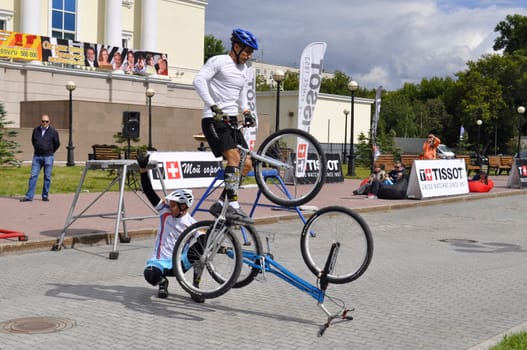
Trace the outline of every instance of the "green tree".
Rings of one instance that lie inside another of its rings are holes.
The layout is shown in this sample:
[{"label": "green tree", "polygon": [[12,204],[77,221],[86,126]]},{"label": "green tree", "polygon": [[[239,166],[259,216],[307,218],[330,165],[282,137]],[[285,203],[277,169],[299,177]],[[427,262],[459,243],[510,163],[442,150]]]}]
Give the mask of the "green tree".
[{"label": "green tree", "polygon": [[216,55],[223,54],[227,53],[227,51],[223,44],[221,40],[217,39],[212,35],[206,35],[204,39],[204,62],[205,62],[211,57]]},{"label": "green tree", "polygon": [[350,95],[350,92],[347,86],[351,78],[344,73],[340,71],[335,71],[333,78],[323,78],[321,83],[320,92],[323,93],[341,95]]},{"label": "green tree", "polygon": [[495,40],[493,47],[493,49],[497,51],[503,49],[505,54],[511,54],[520,49],[525,55],[527,52],[527,17],[517,14],[513,15],[507,15],[505,20],[498,23],[493,31],[501,33]]},{"label": "green tree", "polygon": [[14,155],[22,152],[18,149],[20,145],[13,139],[17,136],[17,132],[13,130],[8,130],[7,126],[14,123],[12,121],[8,121],[6,116],[6,112],[2,103],[0,103],[0,166],[20,166],[20,162]]},{"label": "green tree", "polygon": [[296,91],[299,89],[299,73],[294,72],[290,71],[286,71],[284,76],[284,80],[282,82],[282,86],[283,90]]}]

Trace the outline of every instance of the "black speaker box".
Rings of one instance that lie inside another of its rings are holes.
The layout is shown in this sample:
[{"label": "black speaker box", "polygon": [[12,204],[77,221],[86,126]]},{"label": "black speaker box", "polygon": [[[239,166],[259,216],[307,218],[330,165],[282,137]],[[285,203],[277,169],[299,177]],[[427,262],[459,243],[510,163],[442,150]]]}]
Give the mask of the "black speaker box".
[{"label": "black speaker box", "polygon": [[123,121],[122,138],[138,138],[140,134],[140,112],[130,111],[124,111],[123,114]]}]

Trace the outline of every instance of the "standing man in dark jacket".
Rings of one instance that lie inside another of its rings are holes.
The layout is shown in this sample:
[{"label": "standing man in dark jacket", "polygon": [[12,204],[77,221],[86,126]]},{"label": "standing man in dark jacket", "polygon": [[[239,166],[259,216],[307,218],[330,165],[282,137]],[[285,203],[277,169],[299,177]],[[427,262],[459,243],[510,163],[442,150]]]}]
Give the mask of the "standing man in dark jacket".
[{"label": "standing man in dark jacket", "polygon": [[50,188],[52,171],[54,160],[54,154],[60,146],[59,136],[57,130],[50,125],[50,117],[46,114],[41,114],[41,125],[33,129],[32,138],[32,142],[34,149],[31,172],[28,185],[28,190],[21,202],[32,201],[35,193],[35,190],[39,174],[42,167],[44,168],[44,179],[42,191],[42,201],[50,201],[48,196]]}]

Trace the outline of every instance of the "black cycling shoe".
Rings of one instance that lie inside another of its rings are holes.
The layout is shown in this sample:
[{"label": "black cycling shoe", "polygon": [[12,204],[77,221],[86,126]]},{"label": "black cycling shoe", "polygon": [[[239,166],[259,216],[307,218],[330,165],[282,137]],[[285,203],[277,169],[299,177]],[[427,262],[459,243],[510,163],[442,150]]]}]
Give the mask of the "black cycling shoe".
[{"label": "black cycling shoe", "polygon": [[240,208],[234,208],[230,206],[227,210],[226,218],[230,220],[236,221],[247,224],[254,224],[254,219],[250,217]]},{"label": "black cycling shoe", "polygon": [[[240,208],[233,208],[230,204],[227,210],[226,215],[226,219],[243,223],[248,224],[254,224],[254,220],[250,217]],[[209,209],[209,211],[213,216],[218,217],[221,213],[223,206],[219,202],[215,202]]]},{"label": "black cycling shoe", "polygon": [[168,296],[168,285],[169,283],[167,279],[163,277],[159,284],[158,297],[161,298],[167,298]]}]

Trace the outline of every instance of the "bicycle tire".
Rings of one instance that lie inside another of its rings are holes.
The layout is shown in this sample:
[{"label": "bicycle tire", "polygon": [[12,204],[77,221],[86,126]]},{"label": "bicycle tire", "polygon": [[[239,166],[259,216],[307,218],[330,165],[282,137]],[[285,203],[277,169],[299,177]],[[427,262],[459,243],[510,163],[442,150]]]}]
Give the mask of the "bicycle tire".
[{"label": "bicycle tire", "polygon": [[261,270],[259,267],[255,267],[248,264],[250,262],[255,264],[259,264],[259,261],[251,261],[250,257],[247,256],[247,252],[252,254],[249,256],[262,256],[264,253],[260,237],[254,226],[250,225],[239,226],[239,229],[233,230],[232,226],[231,229],[241,244],[243,260],[243,265],[238,278],[232,288],[241,288],[250,284]]},{"label": "bicycle tire", "polygon": [[[255,256],[259,257],[263,255],[263,250],[260,238],[254,227],[255,226],[247,226],[243,225],[241,226],[235,225],[237,226],[230,226],[229,229],[236,237],[240,243],[242,249],[243,263],[239,277],[232,287],[233,288],[241,288],[251,283],[260,271],[260,268],[250,265],[253,264],[259,264],[259,261],[254,261],[250,259]],[[222,283],[226,279],[222,275],[214,271],[210,274],[218,283]]]},{"label": "bicycle tire", "polygon": [[[226,226],[222,228],[219,239],[222,241],[213,252],[212,256],[206,257],[203,255],[205,245],[209,243],[210,232],[214,225],[215,221],[200,221],[186,228],[178,238],[175,245],[173,253],[173,270],[176,278],[181,287],[190,294],[199,297],[207,299],[217,297],[225,293],[232,288],[239,276],[242,265],[242,249],[238,240],[232,232]],[[199,285],[195,284],[195,274],[199,274]],[[221,280],[215,278],[216,275],[222,276]]]},{"label": "bicycle tire", "polygon": [[325,265],[332,244],[338,242],[340,247],[334,268],[327,276],[327,281],[336,284],[348,283],[360,277],[367,269],[371,261],[373,253],[373,240],[369,227],[363,218],[357,213],[348,208],[337,206],[329,206],[315,212],[304,225],[301,236],[301,251],[303,259],[308,268],[315,276],[319,277]]},{"label": "bicycle tire", "polygon": [[[278,159],[283,163],[287,163],[289,167],[274,167],[264,162],[253,159],[255,178],[259,188],[266,198],[276,204],[288,207],[295,207],[306,203],[315,197],[320,191],[325,181],[327,164],[325,155],[319,142],[311,134],[299,129],[282,129],[268,136],[262,143],[257,152],[258,155]],[[303,177],[295,176],[297,140],[305,141],[308,153],[308,160],[304,167],[305,173]],[[270,176],[270,173],[279,175],[282,182],[280,183],[276,176]]]}]

